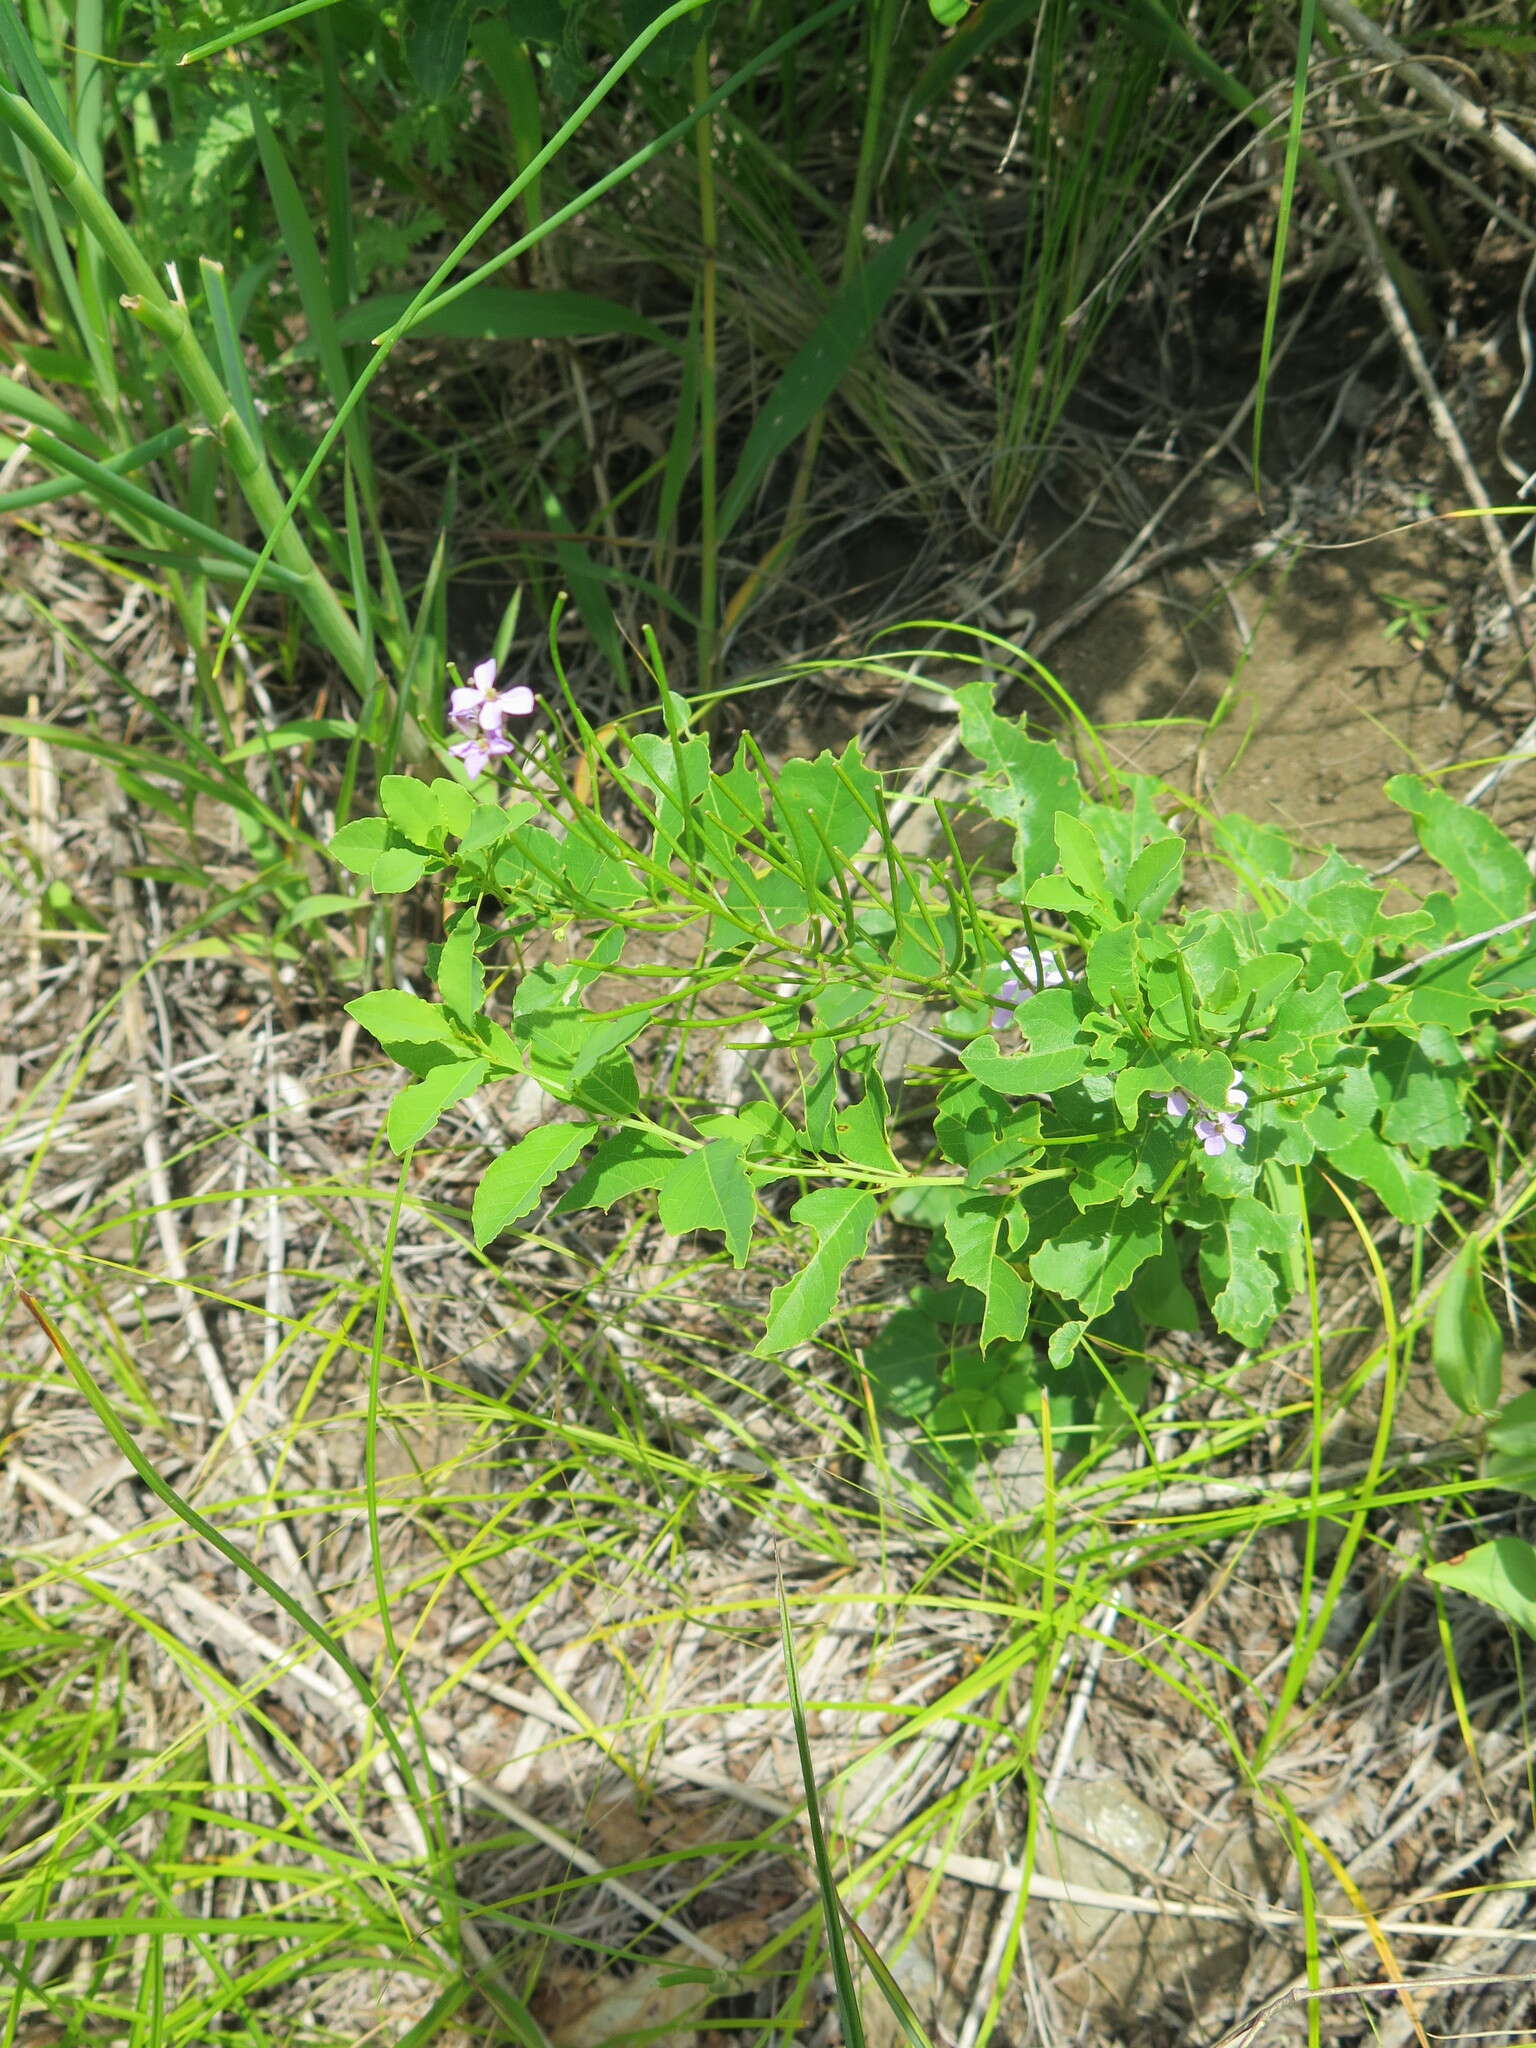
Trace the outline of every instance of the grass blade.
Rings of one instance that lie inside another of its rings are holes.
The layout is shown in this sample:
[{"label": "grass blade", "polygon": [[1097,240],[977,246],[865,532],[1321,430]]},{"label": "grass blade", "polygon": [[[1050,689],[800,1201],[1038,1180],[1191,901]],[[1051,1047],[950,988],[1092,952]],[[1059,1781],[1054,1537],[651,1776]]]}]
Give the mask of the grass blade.
[{"label": "grass blade", "polygon": [[241,44],[251,41],[272,30],[336,4],[336,0],[297,0],[292,4],[252,22],[243,23],[185,52],[178,61],[182,67],[198,62]]},{"label": "grass blade", "polygon": [[790,1706],[802,1779],[806,1794],[806,1815],[821,1900],[828,1953],[845,2048],[866,2048],[866,2038],[843,1930],[843,1909],[824,1833],[785,1588],[781,1576],[778,1582],[778,1602]]},{"label": "grass blade", "polygon": [[49,433],[35,428],[24,437],[39,458],[76,479],[89,490],[97,505],[111,510],[136,538],[145,525],[158,526],[192,543],[201,551],[225,558],[255,576],[259,569],[264,579],[279,588],[300,592],[306,587],[298,576],[274,562],[261,566],[254,551],[127,480],[115,470],[80,453]]},{"label": "grass blade", "polygon": [[842,381],[902,277],[915,250],[928,233],[933,217],[930,213],[912,223],[865,266],[841,290],[812,335],[783,372],[773,394],[750,429],[735,475],[721,500],[717,538],[726,539],[771,462],[799,438]]},{"label": "grass blade", "polygon": [[1273,248],[1255,391],[1252,443],[1252,473],[1256,492],[1261,489],[1260,464],[1262,433],[1292,209],[1301,154],[1301,140],[1317,0],[1301,0],[1296,32],[1296,60],[1283,169],[1275,222]]}]

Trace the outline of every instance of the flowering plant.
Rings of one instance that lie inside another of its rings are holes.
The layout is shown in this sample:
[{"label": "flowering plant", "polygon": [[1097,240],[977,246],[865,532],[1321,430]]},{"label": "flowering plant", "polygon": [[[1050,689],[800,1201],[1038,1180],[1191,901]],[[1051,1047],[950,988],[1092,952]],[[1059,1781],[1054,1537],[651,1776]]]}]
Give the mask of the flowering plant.
[{"label": "flowering plant", "polygon": [[[494,1160],[476,1193],[472,1225],[482,1246],[523,1222],[562,1175],[558,1212],[653,1194],[665,1229],[715,1232],[737,1266],[778,1226],[778,1188],[800,1189],[790,1213],[806,1245],[799,1270],[774,1290],[760,1349],[799,1345],[835,1316],[845,1276],[887,1218],[929,1231],[931,1276],[865,1345],[865,1371],[891,1407],[979,1443],[1046,1392],[1085,1413],[1134,1384],[1149,1332],[1214,1327],[1243,1345],[1258,1344],[1306,1282],[1312,1221],[1366,1195],[1412,1230],[1435,1220],[1442,1190],[1431,1159],[1467,1135],[1471,1058],[1483,1022],[1534,986],[1530,872],[1497,827],[1418,776],[1387,785],[1454,886],[1404,909],[1337,852],[1307,864],[1283,833],[1234,815],[1212,820],[1200,884],[1224,880],[1231,900],[1216,906],[1187,885],[1176,792],[1100,766],[1094,791],[1056,743],[1029,737],[979,683],[956,693],[961,736],[980,766],[968,800],[1014,833],[1008,872],[962,863],[951,831],[942,856],[918,863],[892,843],[883,783],[853,747],[769,773],[748,738],[720,771],[679,698],[663,695],[664,732],[635,732],[617,759],[578,721],[588,787],[615,790],[615,812],[527,781],[510,803],[490,781],[385,779],[385,814],[338,835],[336,856],[386,890],[436,872],[445,888],[445,937],[430,958],[439,998],[382,989],[347,1006],[414,1077],[392,1107],[388,1134],[399,1150],[420,1141],[446,1107],[498,1075],[530,1077],[567,1109]],[[777,1051],[794,1093],[712,1097],[708,1043],[724,1033]],[[482,669],[449,703],[465,770],[507,759],[503,701]],[[939,1051],[926,1071],[892,1074],[891,1029],[905,1015]],[[892,1078],[928,1105],[916,1141],[890,1117]],[[556,926],[573,954],[561,963],[529,956],[530,940]],[[645,1045],[666,1045],[667,1090],[647,1095]],[[666,929],[670,971],[655,974],[656,932]],[[620,997],[588,1007],[600,976]]]},{"label": "flowering plant", "polygon": [[516,741],[506,728],[506,719],[531,716],[536,706],[532,690],[525,686],[496,689],[497,661],[492,657],[474,666],[469,683],[452,688],[449,700],[449,723],[459,736],[448,752],[461,760],[470,779],[477,777],[492,761],[509,756],[516,750]]}]

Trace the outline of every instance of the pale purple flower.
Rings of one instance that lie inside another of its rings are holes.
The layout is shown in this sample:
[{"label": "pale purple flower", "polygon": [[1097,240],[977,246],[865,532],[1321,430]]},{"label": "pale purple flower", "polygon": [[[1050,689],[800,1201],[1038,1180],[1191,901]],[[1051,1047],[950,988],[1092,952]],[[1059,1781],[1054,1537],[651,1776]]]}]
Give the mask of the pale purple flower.
[{"label": "pale purple flower", "polygon": [[1229,1111],[1220,1111],[1213,1116],[1197,1118],[1193,1127],[1208,1156],[1219,1157],[1230,1147],[1241,1147],[1247,1136],[1246,1128]]},{"label": "pale purple flower", "polygon": [[492,759],[504,758],[515,751],[515,743],[503,728],[506,717],[526,717],[535,710],[533,690],[521,685],[498,691],[495,684],[497,663],[488,657],[473,668],[469,683],[452,689],[449,702],[449,723],[460,736],[448,751],[463,762],[471,780],[480,774]]},{"label": "pale purple flower", "polygon": [[1017,947],[1007,956],[1015,971],[1005,978],[998,991],[991,1021],[992,1031],[1004,1029],[1012,1019],[1017,1007],[1042,989],[1064,985],[1067,978],[1052,951],[1040,948],[1038,973],[1033,955],[1027,947]]},{"label": "pale purple flower", "polygon": [[[1227,1112],[1241,1110],[1249,1100],[1248,1093],[1239,1085],[1243,1078],[1241,1070],[1234,1070],[1234,1080],[1226,1092],[1226,1111],[1219,1112],[1215,1118],[1201,1118],[1196,1121],[1195,1130],[1205,1144],[1206,1150],[1216,1157],[1229,1144],[1240,1145],[1246,1136],[1246,1130]],[[1169,1118],[1181,1120],[1192,1106],[1192,1099],[1184,1090],[1176,1088],[1164,1094],[1153,1093],[1157,1099],[1162,1100]],[[1219,1141],[1213,1145],[1210,1140],[1214,1134]]]}]

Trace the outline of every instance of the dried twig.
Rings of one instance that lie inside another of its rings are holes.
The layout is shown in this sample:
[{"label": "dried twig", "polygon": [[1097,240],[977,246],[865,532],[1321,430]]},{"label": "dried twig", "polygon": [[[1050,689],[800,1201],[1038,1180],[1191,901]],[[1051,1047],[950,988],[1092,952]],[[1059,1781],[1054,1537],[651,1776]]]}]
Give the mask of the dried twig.
[{"label": "dried twig", "polygon": [[1383,254],[1380,235],[1347,163],[1336,153],[1330,153],[1330,164],[1341,198],[1354,223],[1372,290],[1425,404],[1433,430],[1457,472],[1468,499],[1479,511],[1479,524],[1510,608],[1511,618],[1527,658],[1536,674],[1536,661],[1523,612],[1530,593],[1523,590],[1487,492],[1457,424],[1435,380]]},{"label": "dried twig", "polygon": [[1322,13],[1353,42],[1395,70],[1400,79],[1443,113],[1461,132],[1479,141],[1536,185],[1536,152],[1488,109],[1477,106],[1445,81],[1438,72],[1410,57],[1403,47],[1353,4],[1353,0],[1319,0]]}]

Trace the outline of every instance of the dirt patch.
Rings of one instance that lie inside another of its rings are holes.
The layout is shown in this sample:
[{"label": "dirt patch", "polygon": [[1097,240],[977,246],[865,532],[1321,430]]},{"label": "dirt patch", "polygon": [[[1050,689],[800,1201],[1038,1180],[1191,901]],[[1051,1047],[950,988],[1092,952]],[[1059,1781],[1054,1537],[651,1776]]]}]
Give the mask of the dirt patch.
[{"label": "dirt patch", "polygon": [[[1403,813],[1382,796],[1382,783],[1398,772],[1429,774],[1499,751],[1506,742],[1498,723],[1467,703],[1454,686],[1448,649],[1424,641],[1387,597],[1411,598],[1431,617],[1442,616],[1472,569],[1428,535],[1393,533],[1348,552],[1257,546],[1250,558],[1180,566],[1163,581],[1128,593],[1063,642],[1053,664],[1066,689],[1110,737],[1123,766],[1165,776],[1217,810],[1237,810],[1373,868],[1395,858],[1413,839]],[[1091,568],[1079,564],[1060,580],[1091,584]]]}]

